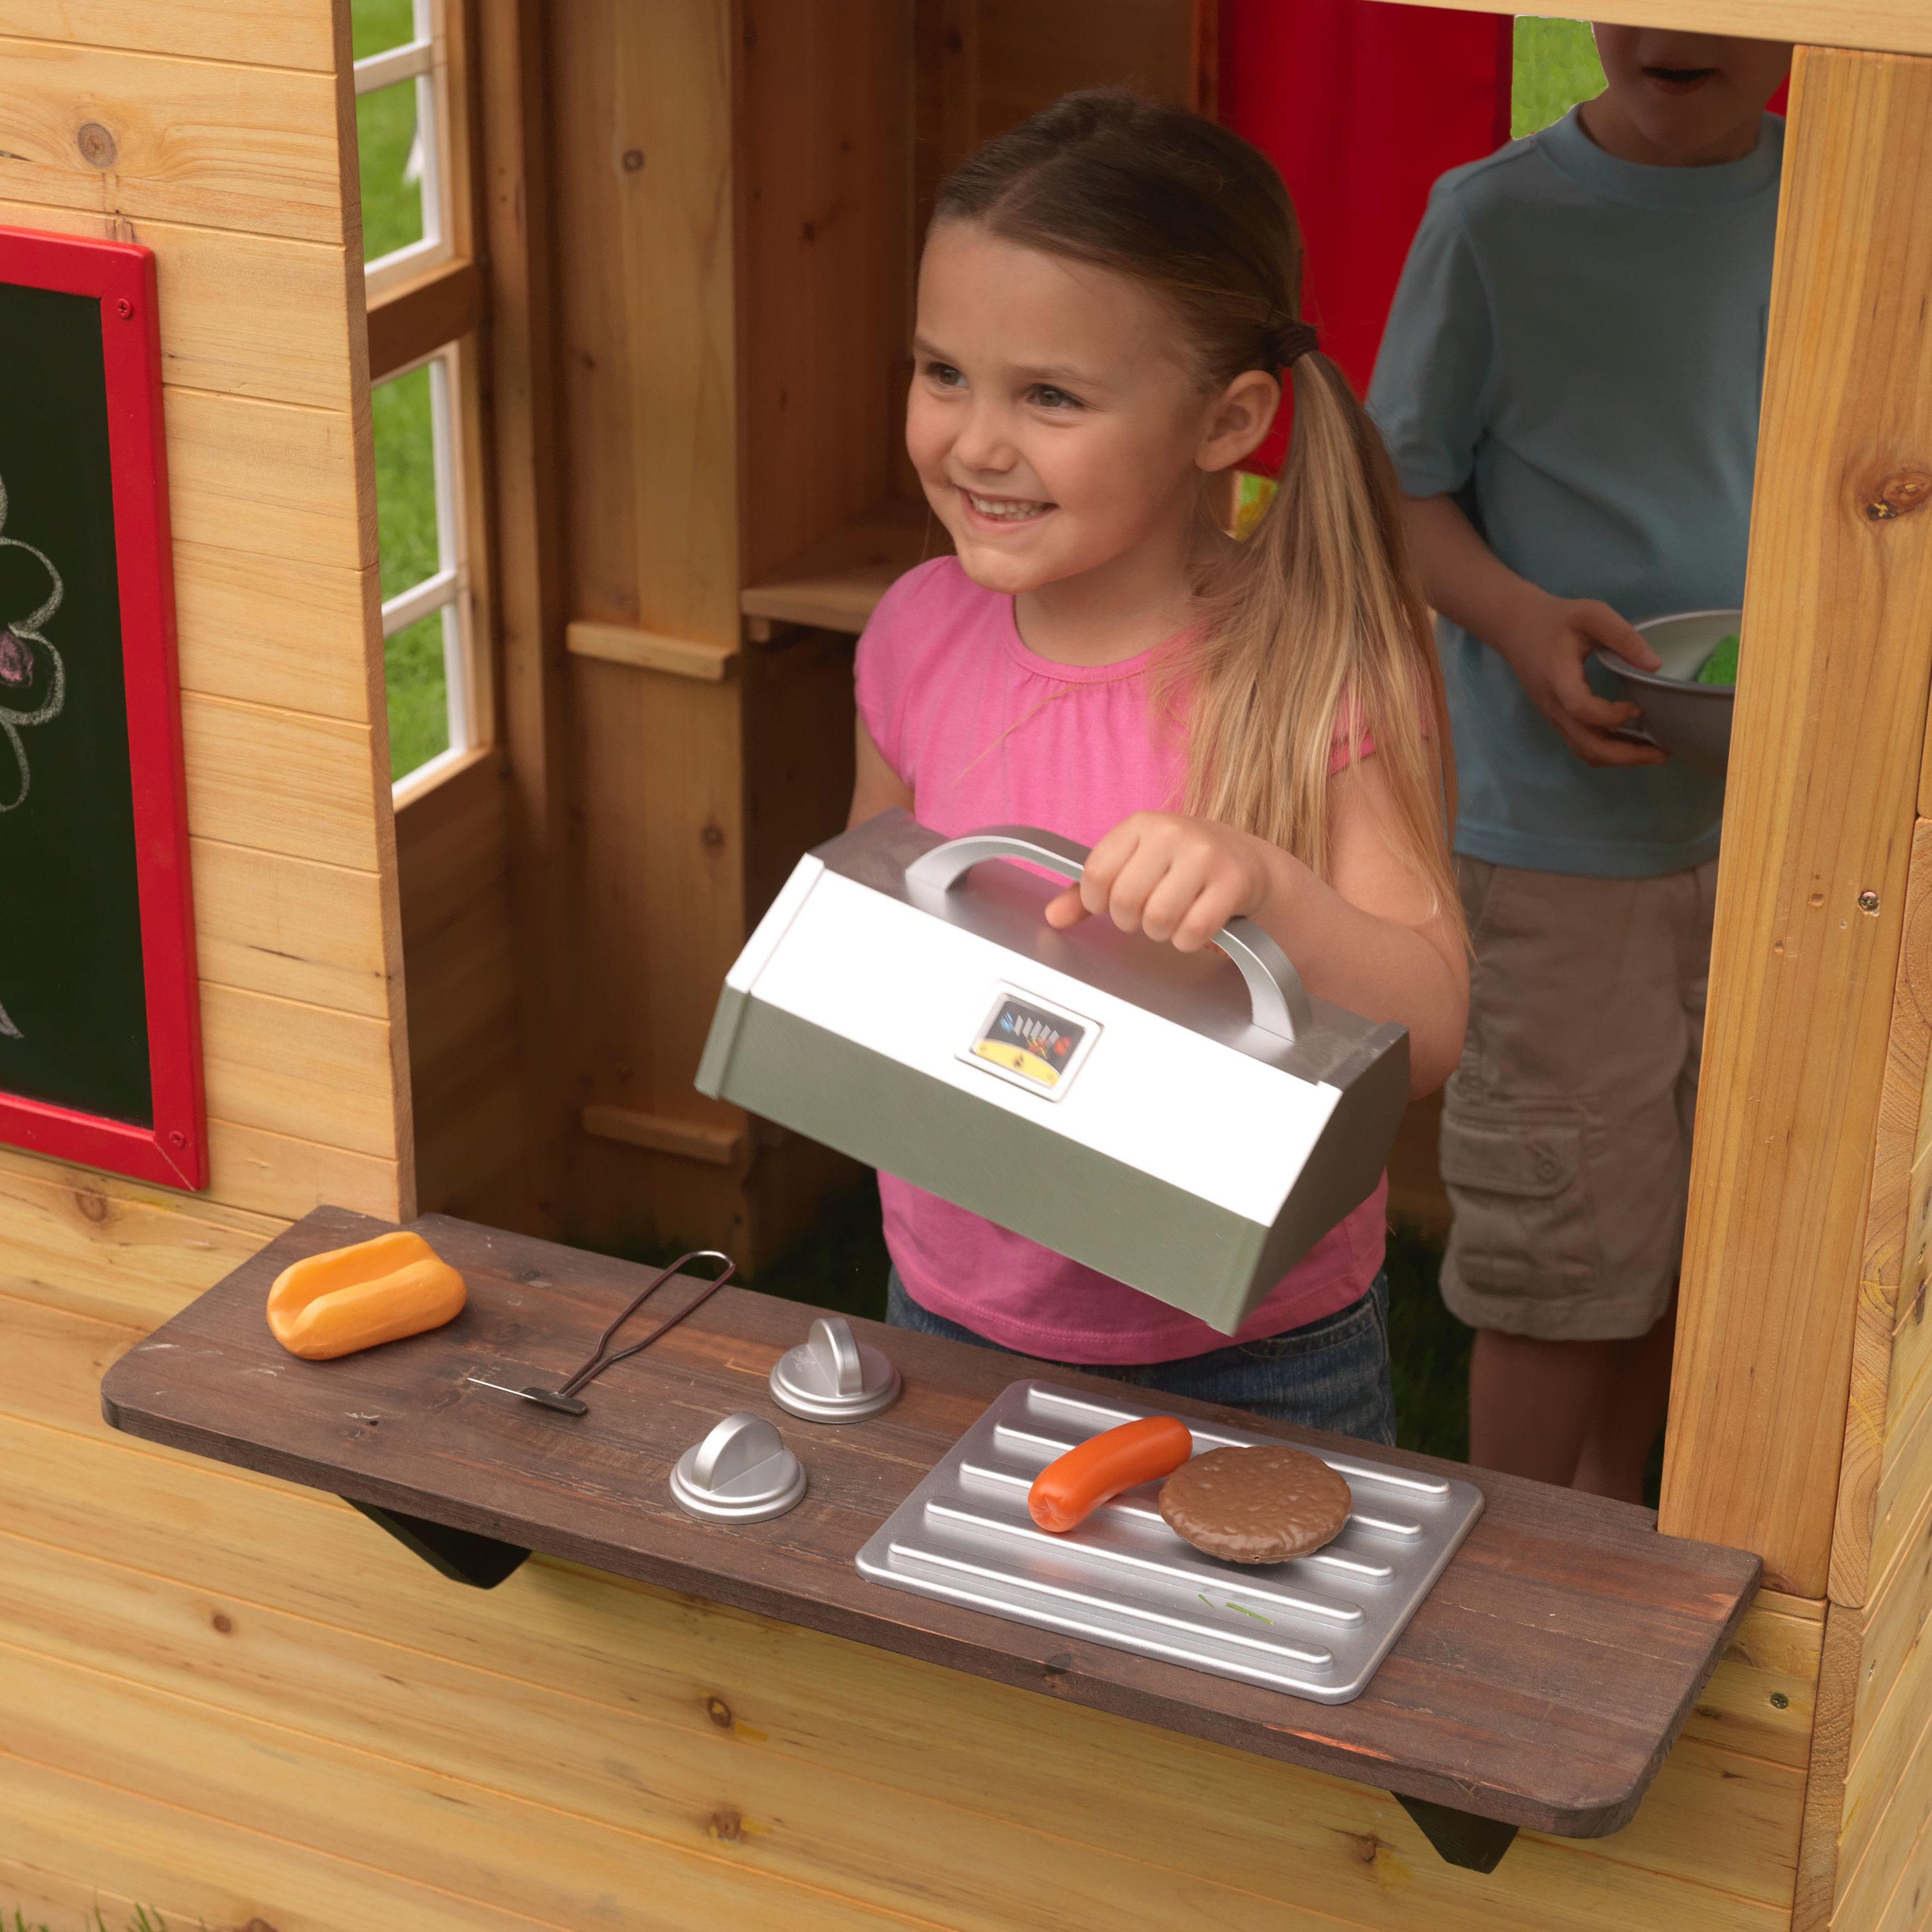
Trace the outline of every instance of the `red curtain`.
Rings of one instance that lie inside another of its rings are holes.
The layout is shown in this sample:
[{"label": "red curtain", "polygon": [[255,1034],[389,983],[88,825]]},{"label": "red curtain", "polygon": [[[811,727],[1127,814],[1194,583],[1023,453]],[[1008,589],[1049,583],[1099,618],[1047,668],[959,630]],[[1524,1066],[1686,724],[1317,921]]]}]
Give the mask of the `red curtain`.
[{"label": "red curtain", "polygon": [[[1221,0],[1219,110],[1222,121],[1270,155],[1281,171],[1300,216],[1307,250],[1304,312],[1319,330],[1323,350],[1365,391],[1399,275],[1433,182],[1444,170],[1490,152],[1509,137],[1513,16],[1381,4],[1381,0]],[[1282,452],[1280,428],[1254,460],[1273,470]]]}]

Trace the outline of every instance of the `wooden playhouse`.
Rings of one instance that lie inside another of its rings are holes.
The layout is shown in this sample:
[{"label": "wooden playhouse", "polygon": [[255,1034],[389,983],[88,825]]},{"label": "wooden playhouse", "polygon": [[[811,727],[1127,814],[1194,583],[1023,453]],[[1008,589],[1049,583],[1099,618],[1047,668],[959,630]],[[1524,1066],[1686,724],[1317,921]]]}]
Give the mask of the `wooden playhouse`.
[{"label": "wooden playhouse", "polygon": [[[1449,1860],[1368,1763],[1318,1769],[1066,1688],[1066,1664],[974,1671],[694,1592],[540,1558],[488,1593],[452,1584],[326,1495],[116,1432],[100,1419],[102,1374],[147,1334],[323,1204],[394,1222],[426,1210],[581,1242],[689,1232],[754,1264],[784,1246],[849,1171],[824,1150],[697,1096],[690,1080],[719,978],[798,853],[841,823],[850,781],[850,644],[879,590],[927,542],[896,441],[897,374],[920,202],[953,157],[1070,85],[1124,78],[1204,105],[1214,8],[1199,0],[436,0],[418,40],[357,75],[346,0],[0,0],[0,226],[146,245],[154,257],[207,1185],[130,1180],[118,1165],[0,1148],[0,1904],[68,1924],[93,1907],[267,1932],[610,1927],[1280,1928],[1901,1928],[1932,1922],[1932,1328],[1924,1322],[1932,1106],[1932,17],[1919,0],[1601,0],[1602,16],[1797,40],[1740,694],[1660,1529],[1761,1558],[1763,1583],[1632,1820],[1608,1837],[1526,1831],[1488,1871]],[[451,508],[435,592],[385,614],[377,575],[370,387],[430,358],[438,368]],[[429,88],[442,216],[398,270],[364,286],[356,135],[358,82]],[[392,793],[382,699],[383,635],[434,604],[460,614],[448,751]]]}]

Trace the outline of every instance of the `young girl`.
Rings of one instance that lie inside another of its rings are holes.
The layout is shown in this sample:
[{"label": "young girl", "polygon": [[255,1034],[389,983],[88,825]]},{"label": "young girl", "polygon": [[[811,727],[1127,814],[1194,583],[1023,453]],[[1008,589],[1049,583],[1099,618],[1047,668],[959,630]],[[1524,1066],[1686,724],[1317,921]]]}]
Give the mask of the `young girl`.
[{"label": "young girl", "polygon": [[[1302,251],[1292,205],[1268,160],[1232,134],[1184,111],[1113,92],[1072,94],[981,149],[940,188],[921,268],[906,442],[929,502],[958,552],[909,572],[883,598],[858,647],[856,822],[896,805],[947,836],[998,822],[1037,824],[1094,847],[1084,879],[1048,905],[1056,927],[1093,915],[1192,952],[1236,914],[1257,919],[1293,958],[1311,992],[1410,1030],[1414,1091],[1432,1090],[1456,1062],[1468,998],[1464,941],[1442,825],[1442,688],[1422,604],[1404,562],[1395,487],[1374,431],[1298,314]],[[1200,1321],[889,1176],[881,1175],[892,1322],[1384,1442],[1394,1440],[1382,1264],[1385,1185],[1311,1249],[1228,1342]],[[1278,494],[1253,536],[1237,544],[1210,514],[1213,482],[1261,443],[1277,410],[1285,370],[1294,388],[1293,437]]]}]

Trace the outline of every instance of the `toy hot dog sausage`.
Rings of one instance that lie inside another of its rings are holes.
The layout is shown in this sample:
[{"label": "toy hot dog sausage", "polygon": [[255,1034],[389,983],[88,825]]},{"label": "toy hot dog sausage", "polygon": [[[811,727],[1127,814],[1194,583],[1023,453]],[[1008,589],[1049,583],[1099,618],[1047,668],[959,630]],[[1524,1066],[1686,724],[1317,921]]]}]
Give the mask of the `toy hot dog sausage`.
[{"label": "toy hot dog sausage", "polygon": [[1172,1417],[1155,1416],[1121,1425],[1087,1439],[1049,1464],[1033,1482],[1028,1496],[1029,1511],[1037,1526],[1055,1534],[1074,1528],[1101,1504],[1130,1487],[1168,1475],[1190,1458],[1192,1448],[1191,1433],[1184,1424]]}]

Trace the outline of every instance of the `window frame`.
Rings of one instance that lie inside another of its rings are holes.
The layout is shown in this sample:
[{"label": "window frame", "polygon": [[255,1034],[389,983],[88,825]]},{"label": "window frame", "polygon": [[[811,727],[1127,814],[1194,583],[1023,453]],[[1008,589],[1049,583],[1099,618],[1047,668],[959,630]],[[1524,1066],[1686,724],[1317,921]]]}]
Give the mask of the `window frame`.
[{"label": "window frame", "polygon": [[427,579],[382,602],[382,641],[437,610],[445,612],[444,662],[449,734],[448,748],[392,782],[398,808],[484,755],[495,743],[495,702],[490,621],[479,330],[484,318],[484,280],[473,252],[478,190],[472,139],[472,22],[468,0],[413,0],[414,38],[355,63],[356,94],[412,79],[418,89],[418,126],[424,130],[424,237],[364,266],[370,388],[429,366],[439,568]]}]

